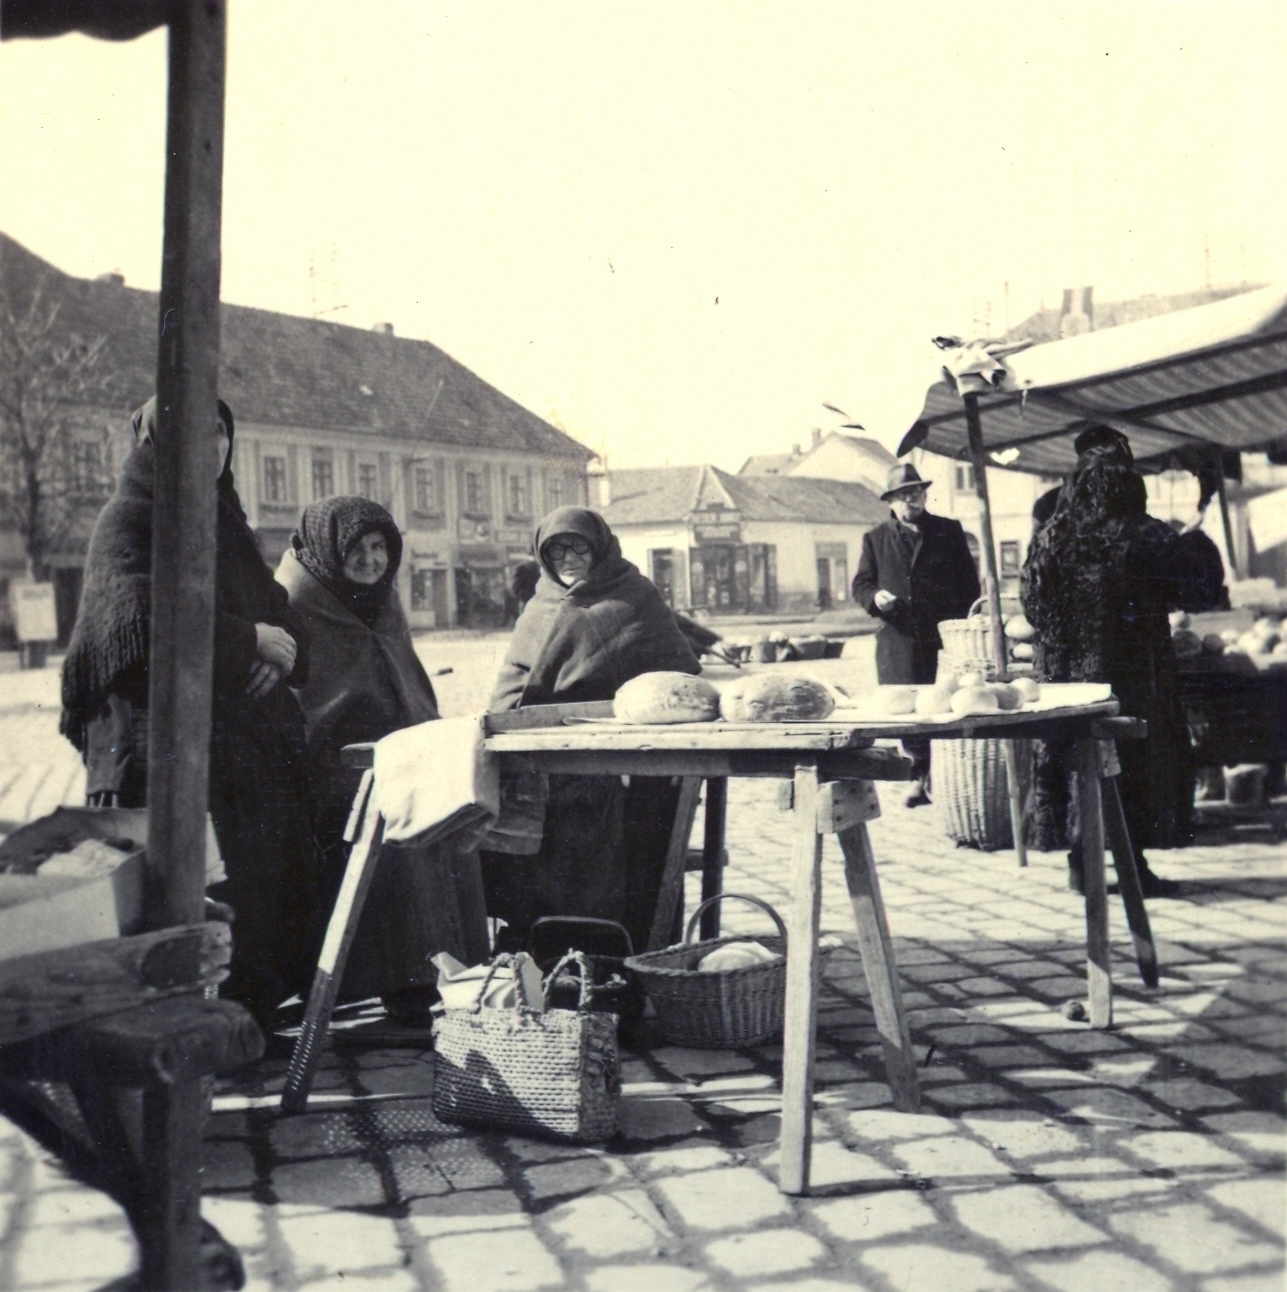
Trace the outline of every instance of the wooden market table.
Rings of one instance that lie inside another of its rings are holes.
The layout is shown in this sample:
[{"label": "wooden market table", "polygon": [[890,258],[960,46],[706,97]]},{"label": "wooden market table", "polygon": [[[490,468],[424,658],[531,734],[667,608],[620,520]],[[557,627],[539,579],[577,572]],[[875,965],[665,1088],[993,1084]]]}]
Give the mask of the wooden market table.
[{"label": "wooden market table", "polygon": [[[701,781],[708,782],[708,814],[729,776],[788,779],[795,826],[792,860],[793,905],[789,939],[783,1062],[781,1190],[801,1194],[808,1190],[819,957],[822,835],[835,832],[840,842],[864,967],[894,1103],[900,1111],[917,1111],[920,1099],[915,1063],[867,821],[881,814],[873,782],[908,779],[910,761],[876,741],[910,735],[949,739],[1053,737],[1072,742],[1077,760],[1086,895],[1088,999],[1091,1026],[1105,1028],[1113,1021],[1104,847],[1107,828],[1142,976],[1148,985],[1156,985],[1156,956],[1115,783],[1114,740],[1144,735],[1144,723],[1117,717],[1117,701],[1060,704],[1057,696],[1041,708],[939,721],[876,720],[838,711],[827,721],[771,724],[717,722],[654,726],[628,725],[611,719],[611,702],[537,707],[487,716],[485,745],[505,771],[595,775],[612,774],[682,778],[684,790],[664,874],[652,945],[665,945],[682,889],[688,838]],[[311,1026],[300,1044],[295,1109],[307,1098],[311,1062],[330,1014],[310,1004]],[[722,823],[707,819],[705,870],[716,866],[723,841]],[[337,946],[340,923],[355,928],[359,908],[334,917]],[[352,751],[354,765],[370,765],[370,746]],[[364,832],[370,839],[379,827],[368,823]]]}]

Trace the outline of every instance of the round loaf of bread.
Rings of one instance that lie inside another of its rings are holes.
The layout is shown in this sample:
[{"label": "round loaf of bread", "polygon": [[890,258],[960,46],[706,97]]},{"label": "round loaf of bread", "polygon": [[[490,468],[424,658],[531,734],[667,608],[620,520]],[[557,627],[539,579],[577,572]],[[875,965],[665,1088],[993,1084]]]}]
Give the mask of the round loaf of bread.
[{"label": "round loaf of bread", "polygon": [[830,715],[835,706],[833,697],[825,686],[809,678],[762,673],[750,675],[734,683],[723,692],[720,703],[720,711],[725,720],[739,722],[797,722],[823,719]]},{"label": "round loaf of bread", "polygon": [[713,721],[719,716],[720,698],[718,691],[710,682],[699,677],[679,672],[659,671],[639,675],[619,688],[614,697],[614,717],[620,721],[653,725]]}]

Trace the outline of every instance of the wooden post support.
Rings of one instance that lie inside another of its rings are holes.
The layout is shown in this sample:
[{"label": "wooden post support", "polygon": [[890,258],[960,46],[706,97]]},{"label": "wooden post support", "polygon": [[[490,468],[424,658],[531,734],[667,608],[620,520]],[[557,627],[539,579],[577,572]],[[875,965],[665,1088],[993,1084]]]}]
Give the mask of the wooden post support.
[{"label": "wooden post support", "polygon": [[1112,994],[1107,899],[1104,859],[1104,825],[1100,778],[1101,755],[1098,743],[1092,736],[1078,740],[1076,762],[1087,933],[1087,977],[1090,1026],[1107,1029],[1112,1023]]},{"label": "wooden post support", "polygon": [[783,1083],[779,1185],[782,1192],[796,1195],[807,1192],[812,1138],[813,1071],[820,958],[817,945],[821,912],[821,871],[822,837],[817,831],[818,775],[814,764],[800,764],[794,777],[794,840],[792,870],[794,901],[789,933],[783,1052]]},{"label": "wooden post support", "polygon": [[1235,581],[1240,579],[1237,551],[1231,523],[1227,491],[1222,464],[1218,478],[1218,495],[1223,529],[1230,571]]},{"label": "wooden post support", "polygon": [[[701,890],[701,899],[703,903],[718,895],[723,888],[723,866],[726,860],[725,837],[728,782],[726,777],[712,777],[706,780],[705,795],[703,856]],[[700,938],[705,939],[717,937],[720,931],[720,903],[714,903],[701,915]]]},{"label": "wooden post support", "polygon": [[[980,503],[980,522],[985,571],[985,592],[992,631],[994,659],[998,680],[1008,680],[1009,666],[1000,601],[1000,588],[987,479],[987,468],[977,394],[967,394],[963,396],[966,415],[969,452],[974,472],[976,493]],[[1013,740],[1002,740],[1002,750],[1007,774],[1009,802],[1014,846],[1021,867],[1027,864],[1023,825],[1022,799],[1019,781],[1017,751]]]},{"label": "wooden post support", "polygon": [[1143,982],[1147,987],[1156,988],[1159,982],[1159,969],[1156,949],[1147,912],[1138,868],[1118,788],[1115,771],[1102,777],[1101,784],[1106,836],[1114,858],[1120,891],[1135,949],[1137,965]]},{"label": "wooden post support", "polygon": [[917,1112],[921,1103],[913,1050],[897,975],[897,967],[868,830],[861,822],[838,835],[845,861],[845,875],[859,937],[863,967],[884,1052],[887,1077],[896,1109],[905,1112]]},{"label": "wooden post support", "polygon": [[147,928],[199,921],[202,916],[211,698],[216,554],[216,466],[213,452],[218,386],[221,213],[226,16],[223,0],[179,0],[171,8],[164,236],[160,302],[153,528],[147,797],[149,806]]}]

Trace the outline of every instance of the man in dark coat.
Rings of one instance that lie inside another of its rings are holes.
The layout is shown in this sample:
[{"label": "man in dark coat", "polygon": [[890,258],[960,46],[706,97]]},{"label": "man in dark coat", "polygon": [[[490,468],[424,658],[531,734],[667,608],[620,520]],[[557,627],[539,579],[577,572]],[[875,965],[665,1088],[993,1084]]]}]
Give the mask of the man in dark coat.
[{"label": "man in dark coat", "polygon": [[[872,616],[881,620],[876,646],[877,677],[880,684],[923,684],[935,681],[938,652],[942,645],[937,626],[941,620],[965,617],[980,592],[979,577],[960,522],[927,513],[924,505],[929,485],[909,463],[892,467],[882,499],[890,504],[891,518],[864,535],[860,562],[852,585],[853,597]],[[904,742],[918,786],[907,802],[909,807],[929,803],[930,744],[927,738]]]}]

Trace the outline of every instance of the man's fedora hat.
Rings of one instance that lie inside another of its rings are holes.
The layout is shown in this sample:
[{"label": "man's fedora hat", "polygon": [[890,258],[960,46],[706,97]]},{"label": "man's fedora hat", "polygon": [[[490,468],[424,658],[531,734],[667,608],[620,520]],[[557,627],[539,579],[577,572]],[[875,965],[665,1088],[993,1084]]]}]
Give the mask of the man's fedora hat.
[{"label": "man's fedora hat", "polygon": [[887,501],[897,494],[915,490],[928,488],[931,482],[922,478],[911,463],[900,463],[891,468],[887,476],[886,489],[880,496],[882,501]]}]

